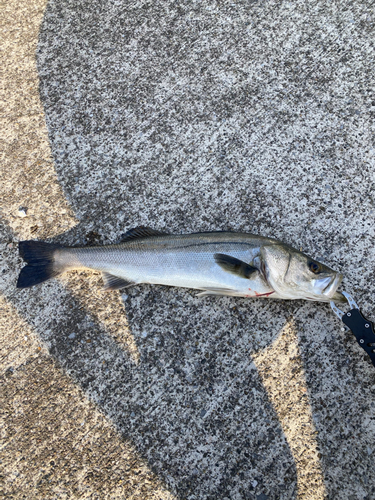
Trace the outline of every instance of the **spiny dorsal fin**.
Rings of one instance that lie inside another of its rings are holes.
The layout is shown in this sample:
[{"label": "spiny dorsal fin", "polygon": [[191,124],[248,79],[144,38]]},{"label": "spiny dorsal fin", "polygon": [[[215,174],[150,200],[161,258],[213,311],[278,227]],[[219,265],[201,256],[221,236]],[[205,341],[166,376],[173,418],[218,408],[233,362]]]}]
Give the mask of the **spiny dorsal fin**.
[{"label": "spiny dorsal fin", "polygon": [[142,226],[138,226],[140,227],[133,228],[129,230],[124,234],[123,234],[121,238],[121,242],[127,241],[133,239],[140,238],[144,238],[154,236],[159,236],[169,234],[164,232],[163,232],[146,227]]},{"label": "spiny dorsal fin", "polygon": [[104,290],[108,291],[117,290],[131,286],[135,284],[135,282],[128,281],[124,279],[117,276],[115,276],[109,273],[104,272],[103,271],[102,276],[104,283]]},{"label": "spiny dorsal fin", "polygon": [[243,278],[249,279],[253,273],[258,271],[257,269],[250,265],[238,259],[228,255],[217,253],[214,254],[215,262],[224,270],[232,274],[239,276]]}]

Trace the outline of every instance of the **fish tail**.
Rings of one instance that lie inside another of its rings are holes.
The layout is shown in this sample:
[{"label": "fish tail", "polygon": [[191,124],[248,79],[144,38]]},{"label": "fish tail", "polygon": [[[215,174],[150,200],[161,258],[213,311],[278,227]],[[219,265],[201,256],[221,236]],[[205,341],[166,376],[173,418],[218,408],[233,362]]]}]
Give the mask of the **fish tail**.
[{"label": "fish tail", "polygon": [[43,242],[35,241],[21,241],[19,244],[19,255],[28,263],[25,267],[21,269],[17,283],[17,288],[27,288],[43,282],[59,274],[64,271],[63,267],[56,264],[54,255],[56,249],[61,248],[59,245]]}]

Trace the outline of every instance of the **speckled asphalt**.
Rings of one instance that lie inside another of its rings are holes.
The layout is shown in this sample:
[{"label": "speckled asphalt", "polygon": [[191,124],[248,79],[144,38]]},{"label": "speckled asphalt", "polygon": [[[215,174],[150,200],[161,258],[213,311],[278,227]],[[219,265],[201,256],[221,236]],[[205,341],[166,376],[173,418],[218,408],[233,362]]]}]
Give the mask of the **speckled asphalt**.
[{"label": "speckled asphalt", "polygon": [[4,80],[1,89],[2,122],[1,211],[1,364],[4,401],[2,427],[2,494],[7,498],[87,498],[215,500],[375,499],[375,369],[349,332],[345,332],[327,304],[224,298],[197,299],[191,290],[139,285],[124,292],[103,293],[100,275],[88,272],[72,272],[28,291],[14,289],[21,262],[17,254],[17,241],[32,238],[74,245],[117,242],[128,228],[142,225],[177,233],[228,229],[278,237],[344,273],[343,288],[352,293],[366,316],[375,320],[375,197],[375,16],[373,3],[362,1],[138,1],[37,0],[25,3],[9,0],[1,10]]}]

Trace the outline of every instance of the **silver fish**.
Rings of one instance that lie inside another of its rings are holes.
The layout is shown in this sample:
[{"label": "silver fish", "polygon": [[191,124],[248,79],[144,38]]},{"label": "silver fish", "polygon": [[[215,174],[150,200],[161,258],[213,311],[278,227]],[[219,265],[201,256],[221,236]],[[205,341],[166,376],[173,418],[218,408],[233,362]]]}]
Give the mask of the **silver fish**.
[{"label": "silver fish", "polygon": [[345,301],[343,295],[337,291],[342,279],[342,275],[299,251],[275,239],[243,233],[221,232],[213,232],[178,235],[171,235],[143,227],[138,227],[127,232],[120,244],[92,247],[64,247],[44,242],[24,241],[19,243],[20,256],[29,264],[21,270],[17,284],[17,288],[25,288],[41,283],[54,276],[73,269],[88,269],[102,271],[105,289],[112,290],[124,288],[135,284],[146,283],[191,288],[202,291],[197,296],[216,295],[224,295],[244,297],[261,297],[283,299],[301,299],[326,302],[332,300]]}]

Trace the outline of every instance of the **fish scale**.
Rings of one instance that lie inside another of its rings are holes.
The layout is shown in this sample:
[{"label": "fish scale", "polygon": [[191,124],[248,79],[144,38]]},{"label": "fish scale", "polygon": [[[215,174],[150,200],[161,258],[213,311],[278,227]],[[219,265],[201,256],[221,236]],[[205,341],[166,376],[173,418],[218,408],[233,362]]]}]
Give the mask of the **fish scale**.
[{"label": "fish scale", "polygon": [[245,281],[242,277],[227,272],[217,265],[213,256],[218,253],[228,254],[242,261],[250,263],[259,255],[259,241],[251,235],[237,235],[237,239],[233,239],[234,233],[202,233],[194,235],[163,235],[151,236],[136,240],[125,241],[117,245],[108,246],[65,249],[60,250],[61,254],[60,263],[67,268],[75,269],[80,267],[98,270],[121,278],[132,283],[147,283],[190,288],[205,290],[211,289],[211,293],[247,296],[274,292],[264,280],[258,270],[251,279]]}]

